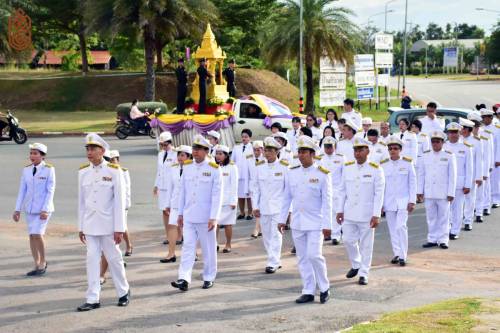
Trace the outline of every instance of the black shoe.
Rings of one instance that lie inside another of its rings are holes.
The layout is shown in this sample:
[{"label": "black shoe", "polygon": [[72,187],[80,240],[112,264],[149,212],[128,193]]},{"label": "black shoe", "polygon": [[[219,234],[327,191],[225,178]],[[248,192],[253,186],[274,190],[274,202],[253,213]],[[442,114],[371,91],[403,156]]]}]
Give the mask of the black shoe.
[{"label": "black shoe", "polygon": [[218,244],[216,249],[218,253],[220,248],[219,247],[219,246]]},{"label": "black shoe", "polygon": [[222,252],[225,253],[231,253],[231,249],[227,248],[224,248]]},{"label": "black shoe", "polygon": [[402,266],[406,266],[406,260],[402,259],[399,259],[399,265]]},{"label": "black shoe", "polygon": [[128,257],[132,255],[132,251],[127,251],[124,253],[125,254],[123,255]]},{"label": "black shoe", "polygon": [[258,237],[262,237],[262,233],[260,231],[258,234]]},{"label": "black shoe", "polygon": [[296,249],[294,246],[291,251],[291,254],[296,254]]},{"label": "black shoe", "polygon": [[368,285],[368,281],[366,277],[362,276],[360,278],[359,276],[358,284],[361,285]]},{"label": "black shoe", "polygon": [[478,223],[483,223],[483,219],[482,216],[476,216],[476,218],[475,222]]},{"label": "black shoe", "polygon": [[245,216],[242,214],[241,214],[237,216],[237,220],[240,220],[245,219]]},{"label": "black shoe", "polygon": [[160,259],[160,263],[165,263],[176,262],[176,256],[175,256],[168,258],[164,258]]},{"label": "black shoe", "polygon": [[464,229],[466,231],[471,231],[472,229],[471,225],[469,224],[465,224]]},{"label": "black shoe", "polygon": [[258,234],[251,234],[251,238],[256,239],[258,238]]},{"label": "black shoe", "polygon": [[500,204],[492,204],[492,208],[495,209],[500,207]]},{"label": "black shoe", "polygon": [[83,304],[77,308],[77,311],[80,312],[84,312],[99,308],[100,308],[100,303],[85,303]]},{"label": "black shoe", "polygon": [[326,241],[330,241],[333,239],[330,237],[325,237],[324,239],[325,243]]},{"label": "black shoe", "polygon": [[340,241],[339,240],[334,238],[333,240],[332,238],[332,245],[336,246],[340,244]]},{"label": "black shoe", "polygon": [[223,229],[226,227],[223,225],[219,225],[219,229]]},{"label": "black shoe", "polygon": [[330,298],[330,293],[329,289],[324,292],[320,292],[320,303],[323,304],[327,302]]},{"label": "black shoe", "polygon": [[214,283],[211,281],[204,281],[202,288],[203,289],[208,289],[212,287],[213,287]]},{"label": "black shoe", "polygon": [[442,249],[448,249],[449,248],[447,244],[442,243],[438,246]]},{"label": "black shoe", "polygon": [[304,294],[294,301],[298,304],[302,304],[304,303],[313,302],[314,300],[314,295]]},{"label": "black shoe", "polygon": [[277,269],[281,268],[281,266],[275,267],[274,267],[269,266],[265,268],[265,272],[268,274],[272,274],[276,272],[277,270]]},{"label": "black shoe", "polygon": [[180,279],[174,282],[171,282],[171,285],[175,288],[177,288],[181,290],[182,291],[187,291],[188,289],[188,282],[186,280]]},{"label": "black shoe", "polygon": [[486,209],[483,210],[483,215],[486,216],[487,216],[491,215],[489,211]]},{"label": "black shoe", "polygon": [[123,307],[127,306],[130,302],[130,289],[124,296],[120,297],[118,301],[117,306]]},{"label": "black shoe", "polygon": [[169,241],[168,240],[164,240],[163,243],[163,245],[168,245],[169,243]]},{"label": "black shoe", "polygon": [[399,258],[400,257],[396,256],[389,262],[392,264],[398,264],[399,262]]},{"label": "black shoe", "polygon": [[356,269],[352,268],[347,272],[346,277],[347,278],[351,278],[355,277],[358,273],[359,269]]},{"label": "black shoe", "polygon": [[423,248],[429,248],[438,246],[438,244],[436,244],[438,243],[428,242],[422,245]]},{"label": "black shoe", "polygon": [[450,234],[449,237],[450,240],[455,240],[459,239],[459,236],[454,234]]},{"label": "black shoe", "polygon": [[176,241],[176,245],[182,245],[183,244],[183,240],[178,240],[180,241]]},{"label": "black shoe", "polygon": [[35,270],[30,271],[25,275],[27,276],[36,276],[37,270],[38,269],[33,269]]},{"label": "black shoe", "polygon": [[247,217],[246,215],[246,220],[250,220],[249,221],[253,219],[254,217],[252,215],[248,215]]}]

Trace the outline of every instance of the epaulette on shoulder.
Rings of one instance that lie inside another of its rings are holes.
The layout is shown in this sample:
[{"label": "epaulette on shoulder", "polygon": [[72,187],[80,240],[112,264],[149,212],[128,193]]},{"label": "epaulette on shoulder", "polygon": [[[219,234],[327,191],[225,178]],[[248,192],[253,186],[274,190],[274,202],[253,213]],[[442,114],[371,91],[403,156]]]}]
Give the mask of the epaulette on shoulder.
[{"label": "epaulette on shoulder", "polygon": [[288,153],[291,153],[291,150],[290,149],[286,149],[284,150]]},{"label": "epaulette on shoulder", "polygon": [[492,131],[487,129],[484,129],[485,132],[489,134],[492,134]]},{"label": "epaulette on shoulder", "polygon": [[427,150],[422,153],[428,153],[432,150]]},{"label": "epaulette on shoulder", "polygon": [[53,168],[54,166],[53,165],[49,163],[45,163],[45,166],[49,168]]},{"label": "epaulette on shoulder", "polygon": [[194,162],[190,159],[184,161],[184,165],[188,165],[193,163]]},{"label": "epaulette on shoulder", "polygon": [[420,133],[420,135],[425,137],[428,135],[425,133]]},{"label": "epaulette on shoulder", "polygon": [[356,162],[354,161],[349,161],[344,164],[346,166],[352,165]]},{"label": "epaulette on shoulder", "polygon": [[108,163],[107,166],[115,169],[119,169],[120,168],[119,165],[111,163]]},{"label": "epaulette on shoulder", "polygon": [[122,171],[128,171],[128,168],[122,167],[121,166]]},{"label": "epaulette on shoulder", "polygon": [[90,163],[84,163],[86,164],[82,164],[79,169],[81,170],[90,166]]},{"label": "epaulette on shoulder", "polygon": [[261,161],[256,161],[255,164],[257,166],[265,164],[265,160],[259,160]]},{"label": "epaulette on shoulder", "polygon": [[298,158],[298,155],[293,155],[293,158],[296,159]]},{"label": "epaulette on shoulder", "polygon": [[375,168],[379,168],[379,165],[377,163],[373,162],[369,162],[369,165]]},{"label": "epaulette on shoulder", "polygon": [[343,157],[344,155],[340,153],[336,153],[337,156],[339,156]]},{"label": "epaulette on shoulder", "polygon": [[231,165],[233,165],[236,164],[232,161],[231,160],[229,164]]},{"label": "epaulette on shoulder", "polygon": [[289,163],[285,160],[280,160],[280,164],[281,164],[285,166],[289,166]]},{"label": "epaulette on shoulder", "polygon": [[318,169],[322,172],[326,174],[329,174],[330,172],[330,171],[322,166],[319,166]]},{"label": "epaulette on shoulder", "polygon": [[453,154],[451,151],[447,150],[445,150],[445,152],[451,155],[452,154]]},{"label": "epaulette on shoulder", "polygon": [[482,139],[478,136],[474,135],[473,137],[478,140]]},{"label": "epaulette on shoulder", "polygon": [[300,165],[297,165],[290,167],[290,169],[296,169],[300,167]]},{"label": "epaulette on shoulder", "polygon": [[474,146],[465,141],[463,141],[464,145],[470,148],[471,148],[473,147]]},{"label": "epaulette on shoulder", "polygon": [[484,140],[488,140],[488,138],[484,136],[480,136],[480,138]]},{"label": "epaulette on shoulder", "polygon": [[497,123],[495,126],[496,128],[500,129],[500,124]]},{"label": "epaulette on shoulder", "polygon": [[379,141],[378,143],[384,146],[386,146],[388,145],[384,142]]},{"label": "epaulette on shoulder", "polygon": [[411,163],[413,160],[412,158],[405,156],[404,155],[402,159],[406,161]]},{"label": "epaulette on shoulder", "polygon": [[219,165],[217,163],[213,162],[209,162],[209,165],[212,167],[217,169],[218,167],[219,169]]},{"label": "epaulette on shoulder", "polygon": [[386,159],[381,160],[380,163],[381,164],[383,164],[389,161],[390,160],[386,158]]},{"label": "epaulette on shoulder", "polygon": [[313,157],[317,160],[321,160],[323,158],[320,156],[315,156]]},{"label": "epaulette on shoulder", "polygon": [[179,166],[179,163],[174,163],[170,165],[172,166],[170,167],[175,167]]}]

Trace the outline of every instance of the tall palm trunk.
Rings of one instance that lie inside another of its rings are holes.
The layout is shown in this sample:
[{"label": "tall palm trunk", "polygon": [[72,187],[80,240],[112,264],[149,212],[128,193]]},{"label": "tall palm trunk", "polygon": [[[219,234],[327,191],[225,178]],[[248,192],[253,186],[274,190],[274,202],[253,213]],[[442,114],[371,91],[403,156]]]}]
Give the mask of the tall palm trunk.
[{"label": "tall palm trunk", "polygon": [[306,102],[305,109],[306,113],[314,113],[314,92],[313,71],[313,67],[308,65],[306,65]]},{"label": "tall palm trunk", "polygon": [[155,82],[154,59],[155,44],[154,37],[154,28],[149,23],[144,26],[143,31],[143,36],[145,49],[146,71],[146,82],[145,97],[145,101],[154,101],[155,97]]},{"label": "tall palm trunk", "polygon": [[85,31],[85,27],[82,25],[77,35],[78,35],[80,47],[82,66],[82,73],[87,73],[88,71],[88,65],[87,48]]},{"label": "tall palm trunk", "polygon": [[163,70],[163,64],[162,49],[163,51],[162,41],[158,38],[157,37],[155,42],[156,58],[156,70],[160,72],[161,71]]}]

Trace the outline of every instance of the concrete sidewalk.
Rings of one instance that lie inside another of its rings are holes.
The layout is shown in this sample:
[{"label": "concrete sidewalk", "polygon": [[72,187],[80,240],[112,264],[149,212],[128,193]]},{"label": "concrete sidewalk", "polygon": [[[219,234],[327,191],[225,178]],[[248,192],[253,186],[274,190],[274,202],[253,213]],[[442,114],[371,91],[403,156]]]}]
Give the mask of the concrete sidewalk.
[{"label": "concrete sidewalk", "polygon": [[[23,276],[32,266],[24,224],[16,225],[9,221],[0,221],[2,226],[0,254],[2,258],[0,265],[0,331],[5,332],[168,332],[332,332],[376,317],[385,312],[400,310],[441,300],[466,296],[495,297],[500,289],[500,253],[496,251],[490,255],[468,249],[467,240],[453,242],[450,251],[435,249],[410,253],[410,264],[404,268],[387,264],[391,256],[386,245],[377,244],[369,286],[359,286],[356,279],[347,280],[344,276],[349,267],[344,247],[325,245],[324,250],[327,259],[333,296],[329,303],[322,305],[316,300],[315,304],[297,305],[293,302],[301,293],[301,283],[294,256],[290,255],[291,235],[285,234],[283,268],[273,275],[264,274],[265,259],[262,241],[249,239],[253,222],[238,222],[232,254],[219,254],[219,272],[214,289],[202,290],[200,276],[202,262],[196,263],[190,291],[183,294],[170,286],[170,282],[176,279],[179,260],[174,264],[162,264],[157,260],[166,254],[166,247],[161,244],[163,233],[162,229],[132,233],[135,253],[128,260],[127,272],[132,292],[132,302],[128,308],[118,308],[111,278],[104,284],[101,302],[102,308],[88,313],[76,313],[75,308],[83,302],[86,288],[85,263],[85,247],[79,243],[74,226],[53,224],[49,226],[48,247],[48,274],[40,278],[28,278]],[[477,236],[486,239],[495,221],[491,219],[483,228],[475,228]]]}]

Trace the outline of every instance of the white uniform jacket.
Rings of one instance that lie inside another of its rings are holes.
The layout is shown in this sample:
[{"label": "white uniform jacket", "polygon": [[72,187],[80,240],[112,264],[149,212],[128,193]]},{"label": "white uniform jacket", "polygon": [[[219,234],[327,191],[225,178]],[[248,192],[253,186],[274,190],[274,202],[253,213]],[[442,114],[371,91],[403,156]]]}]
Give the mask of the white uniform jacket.
[{"label": "white uniform jacket", "polygon": [[49,213],[54,211],[54,205],[53,201],[56,185],[55,170],[52,165],[43,161],[38,165],[36,166],[37,170],[35,175],[33,175],[34,164],[30,164],[24,168],[22,173],[16,205],[15,211],[23,211],[29,214],[39,214],[43,211]]},{"label": "white uniform jacket", "polygon": [[455,196],[456,183],[457,178],[456,171],[456,159],[453,153],[443,149],[438,152],[431,150],[424,152],[423,157],[417,161],[418,165],[417,190],[417,194],[424,194],[424,198],[435,199],[447,199],[448,196],[453,197]]},{"label": "white uniform jacket", "polygon": [[386,159],[382,160],[381,165],[384,171],[385,179],[385,185],[384,202],[383,207],[385,211],[389,211],[406,210],[409,203],[416,204],[416,194],[417,190],[416,171],[411,159],[407,157],[404,157],[397,160]]}]

